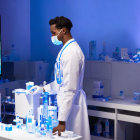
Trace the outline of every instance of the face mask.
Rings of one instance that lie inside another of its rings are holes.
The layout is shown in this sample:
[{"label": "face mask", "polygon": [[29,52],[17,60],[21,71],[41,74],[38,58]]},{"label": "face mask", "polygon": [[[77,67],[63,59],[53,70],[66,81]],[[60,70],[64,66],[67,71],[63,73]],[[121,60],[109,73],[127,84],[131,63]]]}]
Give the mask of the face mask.
[{"label": "face mask", "polygon": [[62,30],[58,33],[58,35],[55,36],[52,36],[51,39],[53,44],[56,45],[61,45],[62,43],[63,42],[58,40],[58,36],[59,35]]}]

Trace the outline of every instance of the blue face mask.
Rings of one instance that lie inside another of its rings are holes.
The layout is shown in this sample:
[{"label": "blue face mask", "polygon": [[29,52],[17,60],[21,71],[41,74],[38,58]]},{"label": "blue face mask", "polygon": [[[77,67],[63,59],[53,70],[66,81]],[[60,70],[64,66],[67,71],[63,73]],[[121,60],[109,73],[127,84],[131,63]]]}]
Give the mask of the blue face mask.
[{"label": "blue face mask", "polygon": [[61,29],[59,33],[58,34],[58,35],[54,36],[51,37],[52,43],[55,45],[59,45],[63,44],[63,42],[58,40],[58,36],[60,33],[62,30]]}]

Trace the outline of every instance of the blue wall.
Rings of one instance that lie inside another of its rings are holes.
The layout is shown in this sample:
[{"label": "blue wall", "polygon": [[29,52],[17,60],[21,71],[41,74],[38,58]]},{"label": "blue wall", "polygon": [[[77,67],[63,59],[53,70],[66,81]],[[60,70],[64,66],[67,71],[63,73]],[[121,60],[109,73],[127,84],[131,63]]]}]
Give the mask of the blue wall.
[{"label": "blue wall", "polygon": [[31,52],[30,51],[30,1],[28,0],[0,0],[0,12],[2,23],[2,51],[3,55],[10,55],[12,46],[13,44],[15,47],[15,51],[14,56],[20,60],[29,60]]},{"label": "blue wall", "polygon": [[107,41],[107,50],[110,55],[115,48],[116,47],[128,47],[130,52],[136,48],[140,47],[140,38],[139,40],[140,32],[140,27],[139,29],[140,21],[140,15],[139,17],[140,9],[139,10],[140,0],[119,0],[115,1],[109,0],[58,0],[60,1],[52,0],[11,0],[0,0],[0,15],[2,15],[2,28],[3,52],[5,54],[9,54],[11,50],[10,49],[12,44],[15,44],[17,55],[19,55],[21,60],[30,60],[28,59],[37,60],[44,59],[53,64],[57,55],[57,54],[61,47],[59,46],[53,46],[51,42],[51,37],[49,25],[49,20],[54,17],[63,15],[71,19],[74,26],[72,30],[73,37],[77,40],[87,58],[89,49],[88,50],[89,41],[93,40],[97,40],[97,48],[98,54],[102,49],[102,45],[103,41]]},{"label": "blue wall", "polygon": [[130,50],[128,51],[132,51],[136,48],[140,47],[140,38],[139,40],[140,32],[140,27],[139,29],[140,21],[140,15],[139,17],[140,9],[139,10],[140,0],[119,0],[115,1],[109,0],[63,0],[55,1],[57,0],[31,0],[31,45],[31,53],[32,59],[36,59],[43,58],[50,62],[54,61],[60,48],[60,47],[52,45],[50,38],[51,36],[48,22],[52,18],[63,15],[71,19],[74,25],[72,31],[73,37],[78,41],[87,59],[88,57],[88,46],[90,40],[97,40],[97,48],[98,54],[102,49],[103,41],[106,41],[107,48],[107,52],[111,55],[112,51],[114,51],[115,47],[126,47]]}]

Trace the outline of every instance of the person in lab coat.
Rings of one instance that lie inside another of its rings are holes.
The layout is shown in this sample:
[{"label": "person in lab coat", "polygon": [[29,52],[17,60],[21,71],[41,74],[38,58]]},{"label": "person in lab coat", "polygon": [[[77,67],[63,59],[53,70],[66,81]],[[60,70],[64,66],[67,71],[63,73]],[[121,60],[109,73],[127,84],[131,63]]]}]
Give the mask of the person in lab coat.
[{"label": "person in lab coat", "polygon": [[49,22],[52,35],[51,39],[53,44],[58,45],[64,44],[58,55],[56,60],[55,67],[55,81],[50,84],[46,85],[45,90],[47,90],[48,86],[54,88],[54,86],[57,93],[57,101],[59,110],[58,113],[58,118],[59,122],[58,126],[53,129],[53,133],[54,132],[58,131],[58,134],[61,135],[61,131],[62,132],[66,130],[72,131],[77,134],[82,136],[82,140],[90,140],[90,136],[89,125],[87,107],[86,101],[86,97],[85,93],[82,88],[83,82],[85,59],[84,55],[81,49],[78,44],[72,36],[70,32],[72,27],[73,26],[71,21],[68,18],[61,16],[50,20]]}]

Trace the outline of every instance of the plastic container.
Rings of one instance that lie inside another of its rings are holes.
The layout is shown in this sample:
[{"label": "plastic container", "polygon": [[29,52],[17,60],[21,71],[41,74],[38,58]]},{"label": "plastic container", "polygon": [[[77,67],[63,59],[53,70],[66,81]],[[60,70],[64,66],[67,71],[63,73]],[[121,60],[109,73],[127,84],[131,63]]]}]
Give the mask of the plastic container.
[{"label": "plastic container", "polygon": [[140,104],[140,93],[138,92],[134,92],[134,98],[133,98],[136,103],[139,104]]},{"label": "plastic container", "polygon": [[92,60],[97,60],[96,51],[96,40],[93,40],[89,42],[89,59]]},{"label": "plastic container", "polygon": [[43,105],[39,105],[41,106],[38,108],[38,126],[41,127],[41,125],[43,122]]},{"label": "plastic container", "polygon": [[43,104],[46,103],[50,106],[57,106],[57,94],[55,93],[44,92],[43,97]]},{"label": "plastic container", "polygon": [[48,99],[49,97],[48,101],[48,105],[51,106],[57,106],[57,94],[56,93],[52,93],[48,95]]},{"label": "plastic container", "polygon": [[21,129],[22,129],[23,121],[23,119],[20,119],[18,114],[16,112],[16,119],[12,121],[16,122],[16,128]]},{"label": "plastic container", "polygon": [[34,82],[27,82],[26,85],[26,90],[30,90],[32,86],[33,87],[34,86]]},{"label": "plastic container", "polygon": [[96,124],[95,123],[94,130],[94,135],[99,136],[101,136],[102,130],[102,126],[100,118]]},{"label": "plastic container", "polygon": [[51,117],[53,121],[54,120],[57,120],[57,107],[55,106],[48,106],[48,117]]},{"label": "plastic container", "polygon": [[44,137],[45,135],[46,137],[45,128],[44,124],[41,124],[40,131],[40,135]]},{"label": "plastic container", "polygon": [[124,91],[120,91],[120,95],[119,95],[121,99],[124,99]]},{"label": "plastic container", "polygon": [[12,124],[5,124],[5,131],[12,131]]},{"label": "plastic container", "polygon": [[65,138],[70,138],[74,137],[74,132],[72,131],[63,131],[65,132],[61,132],[61,136]]},{"label": "plastic container", "polygon": [[35,129],[36,121],[34,119],[33,112],[32,114],[32,110],[31,108],[26,118],[26,126],[27,132],[32,133],[36,132],[35,131]]},{"label": "plastic container", "polygon": [[108,118],[105,122],[105,137],[109,138],[110,136],[109,128],[110,124]]},{"label": "plastic container", "polygon": [[94,81],[93,86],[93,93],[92,97],[95,98],[102,98],[103,97],[103,93],[104,87],[101,81]]},{"label": "plastic container", "polygon": [[65,132],[68,136],[68,138],[72,138],[74,136],[74,132],[72,131],[65,131]]}]

